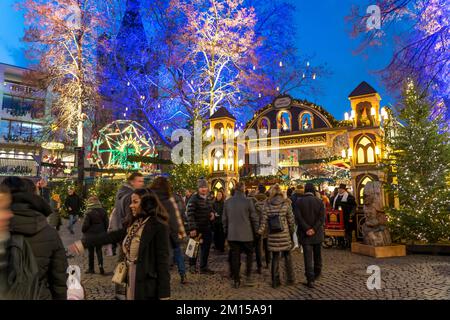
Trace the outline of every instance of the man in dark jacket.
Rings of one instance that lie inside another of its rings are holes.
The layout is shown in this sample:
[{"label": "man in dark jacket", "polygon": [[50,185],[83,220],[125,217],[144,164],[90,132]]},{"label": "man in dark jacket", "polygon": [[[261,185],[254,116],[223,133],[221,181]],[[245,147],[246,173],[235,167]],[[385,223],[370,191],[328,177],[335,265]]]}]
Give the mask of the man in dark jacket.
[{"label": "man in dark jacket", "polygon": [[131,211],[130,207],[131,201],[131,196],[134,190],[144,188],[144,176],[138,172],[134,172],[127,178],[127,182],[119,189],[116,195],[115,202],[115,211],[112,223],[112,226],[110,226],[111,231],[113,231],[121,229],[126,218],[131,216]]},{"label": "man in dark jacket", "polygon": [[[87,202],[87,211],[84,220],[82,228],[83,238],[87,238],[97,236],[103,234],[107,232],[109,222],[106,211],[102,206],[97,196],[91,196]],[[86,273],[95,273],[94,264],[94,253],[96,251],[100,274],[104,275],[103,260],[102,248],[100,245],[95,247],[88,247],[89,257],[89,268]]]},{"label": "man in dark jacket", "polygon": [[43,199],[27,188],[27,183],[23,183],[23,179],[16,177],[8,177],[1,183],[9,188],[12,196],[11,210],[13,213],[10,226],[10,231],[12,235],[17,234],[23,235],[25,239],[30,245],[39,268],[39,278],[41,283],[47,283],[46,289],[41,294],[40,300],[62,300],[67,298],[67,276],[66,272],[68,265],[65,250],[62,242],[57,231],[49,225],[46,218],[52,211],[48,204]]},{"label": "man in dark jacket", "polygon": [[294,215],[298,226],[298,233],[299,241],[303,247],[304,255],[305,275],[307,279],[306,285],[310,288],[314,288],[314,282],[320,275],[322,267],[321,248],[324,237],[325,208],[323,202],[315,196],[315,189],[313,184],[307,183],[305,186],[305,192],[304,196],[297,199]]},{"label": "man in dark jacket", "polygon": [[[212,238],[211,221],[214,221],[215,214],[211,204],[208,198],[208,183],[204,178],[198,180],[198,192],[192,195],[187,205],[187,211],[188,225],[190,232],[190,236],[194,238],[201,234],[202,242],[200,246],[200,273],[211,274],[215,272],[208,268],[208,260]],[[196,264],[197,258],[190,258],[190,271],[195,274],[196,271]]]},{"label": "man in dark jacket", "polygon": [[[259,237],[255,237],[255,250],[256,260],[258,272],[260,275],[262,272],[262,251],[264,250],[265,255],[266,267],[267,269],[269,266],[271,253],[268,250],[267,232]],[[258,187],[258,193],[252,198],[255,209],[258,216],[259,222],[260,223],[263,217],[263,208],[265,203],[267,199],[266,192],[266,187],[261,184]]]},{"label": "man in dark jacket", "polygon": [[346,237],[346,246],[349,247],[351,246],[352,237],[352,233],[355,228],[355,213],[356,203],[355,199],[351,194],[347,192],[346,184],[340,184],[339,187],[337,196],[333,198],[333,202],[331,203],[332,207],[336,210],[340,209],[343,211],[344,225]]},{"label": "man in dark jacket", "polygon": [[75,191],[74,187],[69,187],[68,191],[68,195],[64,203],[65,208],[69,215],[69,223],[68,228],[71,234],[74,234],[73,227],[74,225],[77,221],[79,217],[82,207],[82,201],[80,197],[75,193]]},{"label": "man in dark jacket", "polygon": [[247,198],[244,193],[245,189],[244,183],[239,182],[236,187],[235,193],[233,197],[225,201],[222,219],[224,231],[230,246],[231,256],[231,267],[235,288],[240,287],[240,260],[241,252],[245,253],[247,258],[246,265],[246,280],[247,285],[254,285],[251,276],[255,234],[259,227],[259,218],[257,214],[252,200]]}]

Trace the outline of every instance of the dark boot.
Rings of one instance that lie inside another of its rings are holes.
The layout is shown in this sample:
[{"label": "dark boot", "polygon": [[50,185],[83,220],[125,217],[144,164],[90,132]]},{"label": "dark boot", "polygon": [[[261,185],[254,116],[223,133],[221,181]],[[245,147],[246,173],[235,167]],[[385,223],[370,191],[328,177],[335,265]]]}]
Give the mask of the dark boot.
[{"label": "dark boot", "polygon": [[100,274],[102,275],[106,274],[105,273],[103,266],[99,266]]},{"label": "dark boot", "polygon": [[187,283],[187,279],[185,274],[181,274],[180,276],[180,280],[181,284],[185,284]]},{"label": "dark boot", "polygon": [[85,271],[85,274],[95,274],[95,271],[92,269],[87,269],[89,270]]}]

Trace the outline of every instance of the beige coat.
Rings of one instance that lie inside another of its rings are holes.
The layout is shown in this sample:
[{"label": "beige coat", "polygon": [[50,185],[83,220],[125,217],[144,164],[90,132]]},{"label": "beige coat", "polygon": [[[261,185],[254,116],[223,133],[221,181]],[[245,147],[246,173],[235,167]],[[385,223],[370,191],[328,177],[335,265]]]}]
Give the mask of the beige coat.
[{"label": "beige coat", "polygon": [[271,215],[279,215],[283,226],[283,231],[278,233],[268,234],[268,250],[277,252],[284,251],[289,251],[293,246],[292,236],[295,231],[295,221],[292,209],[291,201],[288,199],[284,199],[282,195],[279,195],[267,200],[263,208],[263,218],[258,233],[263,234],[268,231],[268,217]]}]

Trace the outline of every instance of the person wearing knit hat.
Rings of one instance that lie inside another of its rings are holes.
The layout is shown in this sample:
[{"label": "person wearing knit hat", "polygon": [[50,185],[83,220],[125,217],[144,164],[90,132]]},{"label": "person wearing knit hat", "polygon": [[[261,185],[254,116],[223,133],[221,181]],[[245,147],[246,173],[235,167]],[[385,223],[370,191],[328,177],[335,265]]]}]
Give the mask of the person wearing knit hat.
[{"label": "person wearing knit hat", "polygon": [[[90,196],[87,201],[87,210],[82,227],[83,239],[96,236],[106,233],[108,228],[109,222],[106,211],[102,206],[97,196]],[[88,248],[89,254],[89,268],[85,273],[95,273],[94,266],[94,252],[96,252],[100,273],[100,274],[104,274],[103,261],[102,246]]]},{"label": "person wearing knit hat", "polygon": [[201,188],[208,188],[208,183],[206,179],[202,178],[201,177],[198,181],[198,186],[199,190]]},{"label": "person wearing knit hat", "polygon": [[[200,273],[208,274],[212,274],[215,272],[208,268],[208,260],[212,238],[212,228],[211,223],[215,218],[215,214],[212,203],[208,197],[209,188],[207,180],[203,178],[200,178],[197,183],[198,187],[198,191],[190,197],[189,201],[186,208],[189,233],[190,237],[195,238],[201,237],[200,252]],[[195,273],[196,271],[197,257],[190,259],[190,272]]]}]

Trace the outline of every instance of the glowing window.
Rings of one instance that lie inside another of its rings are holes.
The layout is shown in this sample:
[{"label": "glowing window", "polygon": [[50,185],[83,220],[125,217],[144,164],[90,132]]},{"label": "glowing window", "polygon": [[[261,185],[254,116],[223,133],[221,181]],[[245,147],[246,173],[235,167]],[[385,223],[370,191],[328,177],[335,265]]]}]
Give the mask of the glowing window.
[{"label": "glowing window", "polygon": [[268,133],[270,130],[270,123],[268,118],[264,117],[259,120],[258,129],[261,130],[267,130]]},{"label": "glowing window", "polygon": [[291,130],[291,116],[289,112],[287,111],[281,111],[278,113],[277,120],[277,127],[281,133],[288,132],[292,131]]},{"label": "glowing window", "polygon": [[375,161],[375,155],[374,150],[372,146],[369,146],[367,150],[367,162],[370,163],[374,163]]},{"label": "glowing window", "polygon": [[374,144],[368,137],[364,136],[360,138],[356,146],[357,156],[357,164],[374,163],[376,162]]},{"label": "glowing window", "polygon": [[358,147],[357,158],[357,162],[360,163],[365,163],[365,155],[364,150],[361,146],[359,149]]},{"label": "glowing window", "polygon": [[359,202],[362,206],[364,203],[364,188],[367,183],[374,180],[372,178],[367,176],[361,181],[359,187]]},{"label": "glowing window", "polygon": [[313,117],[311,113],[307,112],[303,112],[300,116],[299,123],[300,131],[307,131],[313,129]]}]

